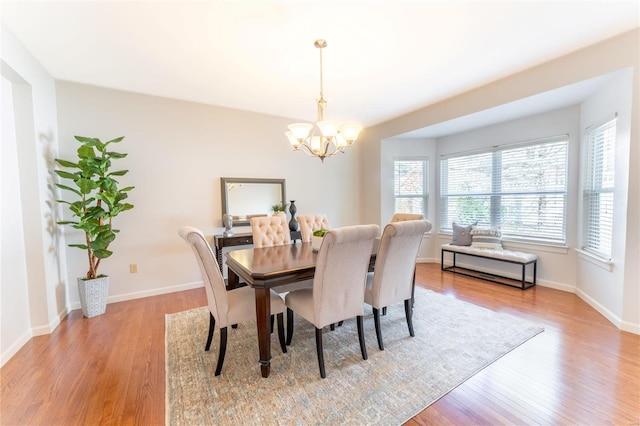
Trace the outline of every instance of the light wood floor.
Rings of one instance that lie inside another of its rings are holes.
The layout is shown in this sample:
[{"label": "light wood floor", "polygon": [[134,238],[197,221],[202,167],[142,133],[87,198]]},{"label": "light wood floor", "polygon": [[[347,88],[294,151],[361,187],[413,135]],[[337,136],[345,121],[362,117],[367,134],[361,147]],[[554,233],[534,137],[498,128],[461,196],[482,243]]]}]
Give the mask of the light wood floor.
[{"label": "light wood floor", "polygon": [[[532,424],[638,425],[640,419],[640,336],[620,331],[575,295],[538,286],[525,291],[439,271],[438,264],[420,264],[417,269],[417,281],[420,286],[495,310],[509,313],[543,325],[545,331],[489,366],[416,416],[407,425]],[[108,305],[106,315],[84,320],[80,311],[73,311],[52,335],[33,338],[1,369],[0,425],[58,424],[63,425],[125,424],[164,425],[165,380],[164,375],[164,315],[204,305],[206,301],[204,289],[187,291]]]}]

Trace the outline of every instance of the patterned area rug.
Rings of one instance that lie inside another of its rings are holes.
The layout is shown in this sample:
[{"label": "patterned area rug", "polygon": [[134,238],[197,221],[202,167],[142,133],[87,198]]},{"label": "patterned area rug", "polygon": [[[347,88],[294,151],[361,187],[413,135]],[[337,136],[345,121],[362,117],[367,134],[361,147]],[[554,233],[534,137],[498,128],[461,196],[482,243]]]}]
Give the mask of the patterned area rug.
[{"label": "patterned area rug", "polygon": [[368,360],[361,359],[355,318],[332,331],[326,328],[323,338],[327,379],[320,379],[316,355],[314,327],[300,317],[296,317],[293,341],[286,354],[281,353],[276,331],[272,335],[272,357],[270,378],[262,378],[259,371],[256,329],[255,323],[247,323],[229,331],[226,359],[220,376],[214,377],[220,333],[216,330],[211,350],[204,352],[210,315],[206,307],[194,309],[166,316],[166,423],[172,425],[214,424],[261,425],[363,424],[398,425],[406,421],[489,364],[541,332],[543,328],[509,315],[498,313],[427,290],[416,288],[414,319],[415,338],[410,338],[404,315],[403,304],[392,306],[381,320],[385,351],[378,350],[371,309],[366,305],[364,322],[368,354]]}]

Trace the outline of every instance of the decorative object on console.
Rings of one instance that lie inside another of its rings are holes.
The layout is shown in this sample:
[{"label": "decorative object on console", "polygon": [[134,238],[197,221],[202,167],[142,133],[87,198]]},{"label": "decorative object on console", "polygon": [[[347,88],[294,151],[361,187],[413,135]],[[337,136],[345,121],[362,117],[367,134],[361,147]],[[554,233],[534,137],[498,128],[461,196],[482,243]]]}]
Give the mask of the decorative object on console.
[{"label": "decorative object on console", "polygon": [[290,204],[289,209],[291,216],[291,220],[290,218],[289,225],[290,231],[298,231],[299,225],[296,219],[295,220],[295,215],[297,211],[297,208],[295,204],[295,200],[290,200]]},{"label": "decorative object on console", "polygon": [[325,40],[319,39],[314,42],[314,46],[319,49],[320,55],[320,96],[317,100],[318,109],[316,126],[315,130],[313,124],[305,123],[296,123],[288,126],[289,130],[285,133],[293,148],[296,150],[303,148],[303,152],[310,156],[316,156],[323,162],[326,157],[331,157],[340,152],[344,152],[345,148],[351,146],[356,140],[362,128],[359,124],[345,124],[335,121],[325,121],[324,114],[326,110],[327,103],[323,96],[323,72],[322,51],[327,45]]},{"label": "decorative object on console", "polygon": [[224,214],[223,217],[223,224],[225,228],[225,232],[224,230],[223,235],[225,237],[229,237],[233,236],[232,225],[233,227],[233,216],[229,214]]},{"label": "decorative object on console", "polygon": [[477,225],[477,221],[473,223],[465,226],[460,225],[455,222],[452,223],[452,227],[453,231],[451,244],[454,245],[467,246],[471,246],[472,242],[472,238],[471,233],[472,228]]},{"label": "decorative object on console", "polygon": [[474,227],[471,231],[472,240],[471,247],[478,248],[482,248],[498,250],[502,250],[501,239],[501,230],[494,228],[484,228]]},{"label": "decorative object on console", "polygon": [[278,215],[281,213],[286,214],[285,211],[287,204],[281,203],[279,203],[272,206],[273,215]]}]

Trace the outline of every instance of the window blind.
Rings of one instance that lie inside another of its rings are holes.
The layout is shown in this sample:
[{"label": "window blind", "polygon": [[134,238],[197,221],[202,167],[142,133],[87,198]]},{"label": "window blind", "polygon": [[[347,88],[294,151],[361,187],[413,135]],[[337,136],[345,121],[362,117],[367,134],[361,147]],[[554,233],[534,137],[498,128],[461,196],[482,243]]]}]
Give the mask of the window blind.
[{"label": "window blind", "polygon": [[587,136],[583,178],[583,244],[582,249],[604,259],[611,260],[613,221],[614,191],[615,150],[616,120],[615,119],[589,132]]},{"label": "window blind", "polygon": [[394,187],[395,213],[411,213],[427,215],[428,188],[427,183],[427,169],[428,163],[426,159],[394,160]]},{"label": "window blind", "polygon": [[503,235],[564,244],[566,237],[566,218],[568,139],[566,135],[560,138],[546,139],[542,142],[533,142],[526,145],[499,147],[492,151],[443,157],[441,161],[441,213],[440,229],[450,230],[453,221],[463,224],[478,222],[478,225],[499,227]]}]

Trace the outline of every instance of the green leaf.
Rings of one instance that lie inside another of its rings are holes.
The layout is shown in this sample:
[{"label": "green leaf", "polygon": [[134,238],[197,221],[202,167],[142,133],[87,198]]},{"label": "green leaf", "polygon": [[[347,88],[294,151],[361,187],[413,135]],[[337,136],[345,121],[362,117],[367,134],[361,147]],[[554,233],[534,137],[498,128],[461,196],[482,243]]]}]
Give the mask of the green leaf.
[{"label": "green leaf", "polygon": [[79,136],[75,136],[75,139],[84,144],[88,146],[94,146],[102,143],[99,139],[95,138],[90,138]]},{"label": "green leaf", "polygon": [[76,189],[72,188],[62,184],[56,183],[55,185],[59,188],[70,191],[78,195],[78,196],[82,196],[82,193]]},{"label": "green leaf", "polygon": [[136,187],[132,186],[130,186],[120,189],[120,192],[125,192],[133,190]]},{"label": "green leaf", "polygon": [[88,158],[95,157],[95,152],[93,148],[93,147],[85,145],[84,145],[77,149],[78,156],[81,158]]},{"label": "green leaf", "polygon": [[122,176],[129,172],[127,171],[129,170],[122,170],[114,172],[108,174],[108,176]]},{"label": "green leaf", "polygon": [[74,247],[79,248],[85,250],[89,249],[88,248],[86,245],[82,244],[69,244],[69,247]]},{"label": "green leaf", "polygon": [[105,142],[105,145],[113,143],[117,143],[121,142],[124,138],[124,136],[114,139],[107,142]]},{"label": "green leaf", "polygon": [[73,225],[78,223],[74,221],[73,221],[58,221],[57,224],[62,225]]},{"label": "green leaf", "polygon": [[78,168],[78,164],[65,160],[59,159],[55,159],[56,162],[60,165],[64,167],[74,168]]},{"label": "green leaf", "polygon": [[105,249],[94,250],[94,254],[97,258],[102,259],[110,257],[112,255],[112,251]]},{"label": "green leaf", "polygon": [[74,180],[78,179],[79,175],[75,173],[71,173],[66,171],[60,170],[55,170],[54,172],[59,176],[66,179],[70,179]]},{"label": "green leaf", "polygon": [[108,152],[105,154],[111,158],[115,159],[119,159],[124,158],[129,154],[125,154],[114,152]]},{"label": "green leaf", "polygon": [[82,178],[75,182],[76,183],[80,189],[81,193],[85,194],[89,194],[93,190],[98,187],[97,183],[91,180],[91,179]]}]

